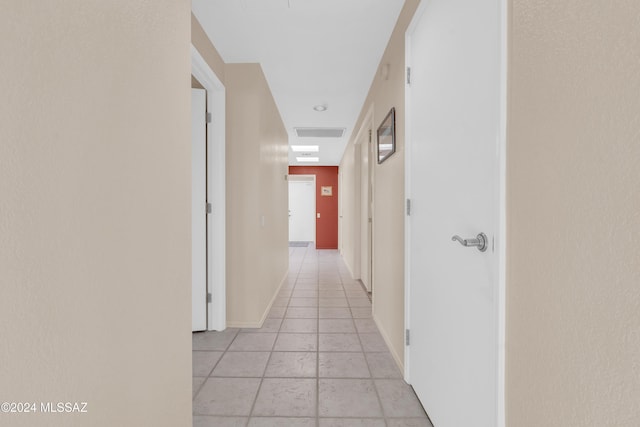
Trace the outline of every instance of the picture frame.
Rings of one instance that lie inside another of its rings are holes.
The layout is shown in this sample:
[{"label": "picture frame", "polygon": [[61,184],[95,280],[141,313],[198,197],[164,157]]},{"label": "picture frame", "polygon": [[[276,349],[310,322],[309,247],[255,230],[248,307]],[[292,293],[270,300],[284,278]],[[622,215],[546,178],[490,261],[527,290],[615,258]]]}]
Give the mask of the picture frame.
[{"label": "picture frame", "polygon": [[386,160],[396,151],[395,130],[395,107],[393,107],[386,116],[377,130],[377,144],[378,164],[382,164]]}]

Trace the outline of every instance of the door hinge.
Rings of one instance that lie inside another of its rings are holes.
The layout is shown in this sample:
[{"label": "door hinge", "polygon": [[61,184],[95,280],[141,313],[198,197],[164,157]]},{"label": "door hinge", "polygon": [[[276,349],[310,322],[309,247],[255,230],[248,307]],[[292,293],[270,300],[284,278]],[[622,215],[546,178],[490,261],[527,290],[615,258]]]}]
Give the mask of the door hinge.
[{"label": "door hinge", "polygon": [[210,203],[206,203],[206,212],[207,214],[211,214],[212,212],[212,204]]},{"label": "door hinge", "polygon": [[410,216],[411,214],[411,201],[410,199],[406,199],[406,212],[407,216]]},{"label": "door hinge", "polygon": [[211,293],[207,293],[207,303],[211,303],[212,301],[212,295]]},{"label": "door hinge", "polygon": [[407,80],[407,84],[411,85],[411,68],[409,67],[407,67],[406,76]]},{"label": "door hinge", "polygon": [[212,123],[212,114],[211,112],[207,112],[206,115],[206,123]]},{"label": "door hinge", "polygon": [[410,330],[408,329],[406,329],[406,346],[409,346],[410,344]]},{"label": "door hinge", "polygon": [[373,130],[369,129],[369,143],[373,142],[372,141],[372,131]]}]

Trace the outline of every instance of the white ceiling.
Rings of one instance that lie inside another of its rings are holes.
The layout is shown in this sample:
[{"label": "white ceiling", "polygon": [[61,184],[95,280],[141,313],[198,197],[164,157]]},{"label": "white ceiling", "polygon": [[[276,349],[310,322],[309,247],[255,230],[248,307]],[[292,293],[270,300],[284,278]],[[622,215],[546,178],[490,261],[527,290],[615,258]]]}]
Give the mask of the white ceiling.
[{"label": "white ceiling", "polygon": [[[385,48],[405,0],[192,0],[192,10],[226,63],[260,62],[289,135],[289,145],[320,145],[320,163],[304,163],[319,165],[338,165],[359,114]],[[334,127],[347,129],[342,138],[297,138],[294,127]],[[313,111],[313,106],[322,104],[329,108],[322,112]],[[289,150],[290,165],[298,165],[293,152]]]}]

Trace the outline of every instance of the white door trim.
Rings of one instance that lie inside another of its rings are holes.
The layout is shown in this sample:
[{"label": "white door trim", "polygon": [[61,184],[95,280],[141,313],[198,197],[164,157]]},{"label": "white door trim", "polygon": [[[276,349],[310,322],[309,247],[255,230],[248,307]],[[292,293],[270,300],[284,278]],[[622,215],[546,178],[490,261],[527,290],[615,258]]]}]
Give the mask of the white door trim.
[{"label": "white door trim", "polygon": [[[500,98],[499,139],[499,176],[498,181],[499,207],[498,230],[496,243],[498,251],[498,314],[496,312],[498,328],[497,335],[498,339],[497,382],[498,386],[497,407],[498,422],[497,427],[505,427],[505,388],[506,356],[505,352],[506,332],[506,168],[507,84],[508,63],[507,59],[508,15],[507,0],[500,0],[501,29],[500,78],[501,91]],[[411,155],[412,147],[410,97],[410,85],[405,77],[405,196],[407,200],[411,200]],[[411,284],[410,279],[410,257],[411,237],[410,222],[405,215],[404,231],[405,235],[405,263],[404,267],[405,283],[405,330],[411,330],[410,319]],[[420,3],[405,34],[405,67],[411,67],[411,36],[430,1],[426,0]],[[411,385],[411,369],[410,352],[407,346],[405,333],[404,371],[404,380]]]},{"label": "white door trim", "polygon": [[426,1],[421,1],[405,33],[405,140],[404,154],[405,170],[404,188],[405,194],[404,240],[404,324],[405,328],[404,341],[404,378],[407,383],[411,385],[411,376],[410,353],[407,344],[407,336],[406,331],[410,331],[411,307],[411,293],[410,272],[411,266],[410,257],[411,239],[410,226],[407,209],[411,198],[411,190],[412,186],[410,181],[411,173],[411,151],[412,147],[410,99],[410,93],[408,81],[408,70],[411,65],[411,35],[415,30],[415,26],[424,12]]},{"label": "white door trim", "polygon": [[338,251],[341,256],[344,256],[343,245],[344,241],[343,232],[344,228],[343,221],[343,190],[342,192],[343,184],[343,168],[341,163],[338,172],[338,188],[340,189],[338,199]]},{"label": "white door trim", "polygon": [[211,301],[208,305],[208,330],[224,330],[226,326],[226,284],[225,257],[226,253],[225,182],[225,87],[194,46],[191,44],[191,73],[207,91],[207,110],[212,116],[212,120],[207,127],[207,167],[208,171],[207,194],[208,202],[212,204],[212,212],[207,219],[208,234],[207,238],[208,260],[207,258],[208,273],[207,282],[208,290],[212,295]]},{"label": "white door trim", "polygon": [[207,269],[206,226],[207,216],[205,212],[206,196],[206,90],[199,88],[191,88],[191,179],[191,271],[192,286],[191,290],[192,304],[192,331],[202,331],[207,330]]},{"label": "white door trim", "polygon": [[498,252],[498,334],[498,365],[497,369],[498,381],[497,415],[498,427],[506,427],[506,317],[506,253],[507,245],[506,234],[507,230],[506,193],[506,168],[507,160],[506,153],[507,140],[508,68],[508,11],[507,0],[500,0],[500,75],[500,96],[499,139],[498,143],[499,149],[498,157],[499,169],[499,187],[498,191],[499,203],[498,234],[497,238]]},{"label": "white door trim", "polygon": [[[373,168],[375,158],[373,150],[375,138],[374,131],[374,106],[372,102],[364,117],[354,140],[354,146],[357,148],[362,145],[363,141],[368,141],[368,137],[367,133],[371,130],[371,144],[366,145],[368,160],[368,169],[366,173],[368,180],[365,186],[369,192],[367,199],[369,205],[373,205],[373,190],[372,185],[374,166]],[[362,262],[363,250],[368,258],[368,283],[363,282],[370,293],[373,288],[373,269],[371,268],[373,261],[373,208],[370,213],[372,220],[371,224],[366,223],[366,227],[371,229],[371,235],[367,237],[368,243],[371,248],[370,252],[368,247],[362,247],[362,230],[363,210],[366,210],[369,215],[369,206],[364,206],[360,202],[360,211],[356,222],[358,228],[357,233],[358,237],[358,241],[354,242],[356,249],[354,271],[361,280],[363,275],[362,268]],[[361,183],[357,189],[357,198],[362,201],[362,194],[363,184],[361,180],[362,174],[362,154],[356,156],[354,151],[354,156],[359,163],[359,167],[355,167],[361,176],[355,181]],[[359,147],[361,151],[363,147]]]}]

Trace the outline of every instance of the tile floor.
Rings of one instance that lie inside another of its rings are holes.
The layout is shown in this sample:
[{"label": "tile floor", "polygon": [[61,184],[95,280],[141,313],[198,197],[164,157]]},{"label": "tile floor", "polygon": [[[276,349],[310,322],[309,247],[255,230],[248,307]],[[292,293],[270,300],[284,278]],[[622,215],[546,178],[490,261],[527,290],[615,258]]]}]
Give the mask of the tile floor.
[{"label": "tile floor", "polygon": [[406,384],[371,316],[371,304],[359,282],[351,280],[337,251],[317,250],[311,246],[290,248],[290,270],[288,279],[276,299],[268,317],[261,329],[228,329],[222,332],[203,332],[193,334],[193,425],[199,427],[270,427],[275,426],[298,427],[432,427],[411,387]]}]

